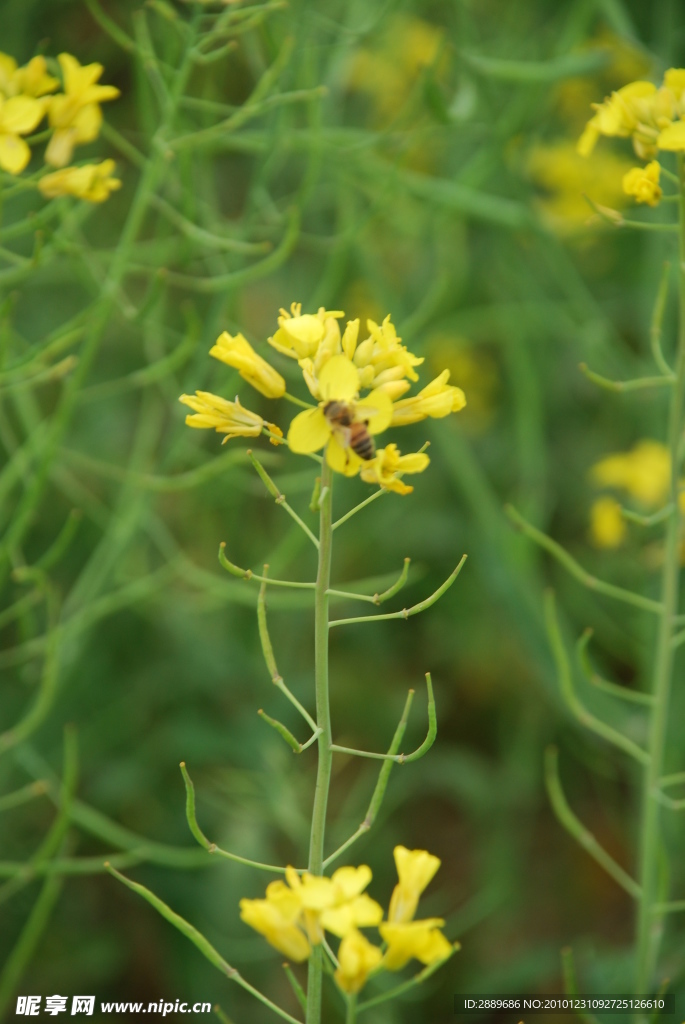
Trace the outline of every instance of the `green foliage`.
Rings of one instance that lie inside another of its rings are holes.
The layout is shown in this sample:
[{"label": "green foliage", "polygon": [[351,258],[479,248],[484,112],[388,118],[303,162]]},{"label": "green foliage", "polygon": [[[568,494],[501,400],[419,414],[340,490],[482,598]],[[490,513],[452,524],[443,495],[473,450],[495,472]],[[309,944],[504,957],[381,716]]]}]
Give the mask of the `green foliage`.
[{"label": "green foliage", "polygon": [[[396,752],[405,727],[408,750],[420,745],[426,721],[401,715],[407,691],[429,668],[440,713],[438,739],[427,757],[408,767],[336,759],[328,859],[355,834],[379,890],[389,894],[392,845],[427,847],[444,861],[428,912],[448,906],[446,932],[463,950],[420,988],[422,1020],[451,1017],[454,992],[559,990],[571,975],[581,992],[631,989],[632,901],[560,830],[544,788],[543,751],[553,739],[561,750],[563,792],[548,760],[547,782],[560,817],[565,809],[629,882],[635,876],[633,762],[577,726],[573,701],[639,750],[646,744],[645,709],[581,678],[560,690],[543,614],[543,589],[552,584],[563,613],[550,632],[564,646],[592,625],[595,673],[639,692],[648,687],[659,552],[635,522],[623,554],[589,547],[590,467],[600,456],[664,434],[668,386],[627,394],[598,388],[577,369],[585,361],[609,385],[653,375],[649,336],[668,372],[674,348],[674,303],[665,297],[651,321],[664,259],[673,259],[673,234],[549,218],[553,190],[534,182],[528,158],[535,147],[575,139],[593,101],[629,79],[677,61],[670,49],[684,27],[681,11],[626,2],[444,4],[358,0],[196,6],[191,3],[12,0],[0,6],[1,47],[24,62],[41,49],[101,61],[123,97],[106,108],[102,136],[83,153],[116,157],[123,188],[102,206],[40,198],[5,182],[0,247],[0,569],[3,581],[0,719],[0,999],[9,1015],[17,992],[97,992],[100,999],[218,1001],[235,1021],[274,1018],[221,976],[137,896],[124,893],[102,866],[128,871],[265,995],[299,1017],[298,998],[266,945],[238,920],[238,899],[262,894],[261,874],[199,848],[188,831],[178,762],[186,760],[195,783],[200,834],[251,862],[289,864],[307,844],[315,766],[311,748],[297,757],[255,714],[259,706],[295,737],[303,730],[297,705],[311,702],[312,600],[306,589],[269,592],[269,634],[279,660],[264,670],[255,584],[227,576],[215,561],[222,540],[237,563],[280,578],[313,578],[316,553],[265,491],[242,447],[185,429],[178,395],[203,388],[233,399],[239,381],[206,357],[220,330],[243,331],[256,348],[274,331],[273,311],[295,300],[372,318],[389,310],[404,340],[436,370],[449,362],[470,403],[457,424],[423,423],[409,429],[416,448],[429,439],[432,463],[409,497],[386,494],[336,534],[335,574],[344,590],[394,600],[399,559],[412,554],[401,604],[411,607],[437,589],[465,550],[470,558],[458,582],[427,615],[332,631],[331,699],[341,747]],[[294,514],[314,530],[313,476],[284,452],[259,441],[254,452]],[[679,659],[671,722],[671,770],[682,793],[684,699]],[[396,1003],[369,996],[372,1024],[416,1021],[415,987]],[[668,919],[662,959],[677,992],[683,992],[683,946],[676,913]],[[540,548],[512,528],[503,508],[514,505]],[[335,618],[349,619],[350,600],[340,591],[330,597]],[[667,818],[666,839],[682,841],[682,813]],[[675,861],[669,891],[685,893],[683,863]],[[368,486],[350,482],[351,505],[369,498]],[[610,601],[610,592],[638,594],[632,605]],[[287,680],[290,708],[271,682]],[[377,778],[386,801],[368,805]]]}]

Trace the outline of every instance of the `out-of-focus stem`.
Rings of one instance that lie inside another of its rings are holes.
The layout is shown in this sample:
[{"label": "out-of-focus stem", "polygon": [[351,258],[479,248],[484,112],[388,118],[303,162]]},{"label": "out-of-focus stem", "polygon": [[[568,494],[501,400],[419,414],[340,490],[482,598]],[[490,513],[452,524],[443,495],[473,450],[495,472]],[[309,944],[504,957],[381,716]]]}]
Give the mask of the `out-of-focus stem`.
[{"label": "out-of-focus stem", "polygon": [[654,699],[648,745],[649,761],[645,769],[641,828],[640,873],[641,896],[638,914],[636,948],[636,993],[649,993],[653,982],[663,924],[663,916],[654,909],[659,900],[659,866],[661,805],[658,800],[659,780],[663,773],[669,716],[674,654],[673,639],[674,621],[678,611],[680,575],[679,542],[682,518],[679,507],[679,444],[683,429],[683,414],[685,391],[685,164],[682,154],[678,154],[678,176],[680,189],[678,289],[679,299],[679,324],[678,345],[675,363],[675,380],[669,409],[668,445],[671,457],[670,501],[674,509],[666,524],[664,556],[661,585],[661,610],[659,620],[652,692]]},{"label": "out-of-focus stem", "polygon": [[[332,544],[332,473],[325,459],[322,466],[320,510],[319,555],[315,594],[315,682],[317,727],[322,730],[318,740],[318,766],[312,818],[308,869],[314,875],[323,875],[324,844],[327,806],[332,764],[332,738],[330,714],[328,666],[329,622],[329,596]],[[320,1024],[322,991],[323,951],[320,945],[315,947],[309,962],[306,1024]]]}]

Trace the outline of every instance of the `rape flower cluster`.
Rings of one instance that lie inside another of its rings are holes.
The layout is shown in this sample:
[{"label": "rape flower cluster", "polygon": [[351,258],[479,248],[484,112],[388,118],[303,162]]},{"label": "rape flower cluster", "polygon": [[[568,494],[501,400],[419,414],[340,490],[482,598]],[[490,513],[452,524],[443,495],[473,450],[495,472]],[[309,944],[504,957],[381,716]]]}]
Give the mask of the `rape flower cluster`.
[{"label": "rape flower cluster", "polygon": [[[286,881],[270,882],[264,899],[244,899],[240,901],[241,918],[284,955],[297,962],[309,959],[313,946],[323,943],[325,931],[340,939],[335,979],[342,990],[350,995],[359,992],[373,971],[399,971],[413,958],[427,965],[446,959],[459,946],[453,946],[440,931],[445,922],[439,918],[414,920],[420,896],[440,867],[440,860],[426,851],[397,846],[393,852],[399,880],[392,894],[386,921],[381,906],[364,892],[373,877],[367,865],[340,868],[329,878],[304,873],[301,878],[292,867],[286,868]],[[385,945],[385,951],[370,942],[359,929],[376,926]]]},{"label": "rape flower cluster", "polygon": [[103,202],[121,184],[113,175],[114,162],[110,160],[78,167],[70,166],[75,147],[93,141],[99,134],[102,122],[101,103],[116,98],[120,92],[115,86],[98,84],[104,68],[97,63],[82,66],[74,56],[63,52],[58,58],[63,82],[49,73],[47,60],[43,55],[34,56],[24,67],[19,67],[14,57],[0,52],[0,168],[14,176],[22,174],[31,158],[30,136],[47,116],[50,138],[45,153],[45,162],[56,170],[41,177],[37,187],[46,198],[72,195],[90,202]]},{"label": "rape flower cluster", "polygon": [[[413,488],[402,481],[402,475],[423,472],[430,462],[424,451],[403,455],[394,442],[379,450],[371,439],[389,428],[416,423],[430,417],[439,419],[462,409],[467,402],[461,388],[449,384],[449,369],[442,372],[414,396],[404,397],[418,378],[416,368],[424,362],[405,347],[388,315],[381,324],[367,319],[368,336],[360,340],[360,319],[348,321],[342,333],[339,324],[345,313],[320,308],[316,314],[302,313],[301,304],[293,303],[289,311],[281,309],[276,332],[267,341],[278,354],[296,362],[314,404],[288,396],[284,377],[254,349],[241,333],[233,336],[224,330],[209,353],[216,359],[238,370],[242,378],[268,399],[287,398],[307,407],[292,419],[284,442],[297,454],[311,454],[324,449],[327,462],[334,471],[350,477],[359,474],[364,481],[401,494],[409,494]],[[277,444],[283,436],[281,429],[242,406],[237,397],[235,403],[203,391],[181,396],[180,400],[195,412],[185,418],[188,425],[197,428],[211,428],[226,435],[224,441],[237,436],[254,436],[263,431]]]},{"label": "rape flower cluster", "polygon": [[[591,469],[591,479],[596,486],[621,491],[636,501],[645,512],[657,511],[667,501],[671,471],[671,460],[667,447],[660,443],[650,440],[642,440],[635,445],[631,451],[611,454],[600,460]],[[596,547],[615,548],[621,546],[627,535],[627,526],[618,501],[609,495],[603,495],[592,504],[590,530],[591,538]],[[685,506],[685,495],[681,495],[681,504]]]},{"label": "rape flower cluster", "polygon": [[583,156],[588,156],[594,148],[600,136],[630,138],[635,152],[640,159],[648,161],[645,167],[634,167],[623,176],[623,191],[638,202],[656,207],[663,193],[659,183],[661,168],[656,158],[659,152],[685,152],[685,68],[671,68],[665,72],[661,87],[649,81],[634,81],[615,91],[600,104],[592,104],[596,112],[587,123],[578,143],[578,152]]}]

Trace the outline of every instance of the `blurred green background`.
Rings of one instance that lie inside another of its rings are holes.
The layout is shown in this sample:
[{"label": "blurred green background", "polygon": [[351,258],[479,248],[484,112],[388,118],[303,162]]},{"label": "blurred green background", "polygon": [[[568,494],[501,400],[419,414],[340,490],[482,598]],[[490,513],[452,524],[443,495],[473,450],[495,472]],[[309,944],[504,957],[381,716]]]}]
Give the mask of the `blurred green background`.
[{"label": "blurred green background", "polygon": [[[81,513],[71,545],[49,571],[56,606],[50,635],[41,593],[2,628],[0,723],[7,730],[30,706],[56,643],[56,691],[41,728],[0,760],[0,795],[41,778],[49,794],[2,813],[1,865],[32,858],[54,821],[65,723],[74,723],[79,751],[78,799],[60,856],[98,858],[89,874],[34,877],[7,870],[0,886],[0,963],[5,963],[5,1013],[12,1018],[16,993],[97,993],[98,999],[218,1001],[234,1021],[270,1020],[269,1012],[223,978],[146,904],[98,869],[102,855],[137,848],[143,863],[126,869],[196,925],[249,980],[295,1011],[277,953],[238,919],[238,899],[262,895],[264,875],[206,857],[188,834],[178,761],[186,760],[198,792],[198,816],[205,833],[223,847],[264,862],[303,862],[316,766],[312,749],[297,759],[255,713],[262,707],[301,735],[300,724],[269,681],[258,644],[254,588],[226,576],[215,561],[220,540],[236,563],[304,580],[314,569],[302,535],[268,496],[245,459],[246,443],[186,429],[178,395],[202,388],[243,402],[285,425],[291,410],[263,401],[206,353],[221,330],[240,331],[265,355],[279,307],[297,301],[379,320],[389,312],[407,346],[426,358],[422,384],[447,365],[469,401],[460,416],[410,427],[404,450],[430,442],[431,465],[409,497],[385,496],[337,533],[333,575],[338,585],[393,574],[412,556],[406,604],[430,594],[466,551],[470,558],[455,586],[425,616],[334,632],[331,653],[335,741],[371,750],[387,747],[409,686],[418,689],[406,746],[417,746],[425,731],[423,672],[433,672],[439,721],[438,743],[423,761],[394,769],[381,818],[349,858],[373,867],[372,895],[385,903],[394,884],[393,845],[429,848],[443,863],[421,909],[447,918],[446,933],[464,947],[419,993],[368,1013],[369,1024],[452,1020],[454,992],[559,992],[561,947],[573,945],[582,990],[629,990],[633,911],[629,899],[558,826],[543,788],[543,752],[550,741],[559,744],[562,780],[575,811],[619,862],[634,871],[638,804],[633,767],[572,722],[561,701],[542,622],[542,589],[555,586],[569,639],[594,626],[593,658],[606,676],[643,686],[654,638],[645,616],[585,591],[511,529],[502,509],[510,501],[600,576],[655,595],[659,542],[633,528],[622,550],[597,551],[589,540],[590,468],[601,456],[665,434],[661,392],[630,397],[598,391],[577,370],[581,361],[616,379],[647,372],[649,318],[664,259],[673,256],[669,235],[614,231],[593,217],[582,193],[611,208],[621,206],[620,178],[632,161],[627,144],[603,142],[585,163],[573,153],[590,105],[621,84],[685,63],[685,17],[676,0],[645,4],[615,0],[290,1],[249,22],[222,59],[193,71],[187,93],[206,104],[182,103],[173,134],[184,135],[243,110],[230,128],[176,151],[157,194],[184,218],[239,245],[213,249],[153,205],[137,243],[135,263],[58,450],[29,531],[11,552],[13,566],[32,565],[50,546],[75,508]],[[25,358],[96,300],[140,174],[127,143],[146,155],[160,115],[147,63],[115,44],[83,3],[72,0],[2,0],[0,46],[21,61],[67,49],[83,62],[101,61],[123,96],[103,110],[110,129],[79,155],[115,156],[124,187],[100,208],[68,207],[42,229],[45,255],[30,274],[0,277],[4,366]],[[59,406],[63,380],[0,389],[2,528],[6,529],[32,480],[44,430]],[[280,671],[300,700],[312,704],[312,612],[307,602],[273,593],[268,610]],[[173,17],[189,18],[190,5],[109,0],[105,10],[127,33],[149,39],[170,72],[183,44]],[[373,764],[336,758],[328,849],[345,840],[365,814],[375,775]],[[314,474],[293,457],[258,441],[270,473],[306,520]],[[595,693],[583,697],[640,742],[645,716]],[[683,992],[685,938],[670,920],[661,967]],[[36,932],[15,984],[6,969],[11,955],[30,919]],[[369,493],[364,483],[339,480],[335,507],[340,513]],[[3,227],[42,207],[32,192],[5,207]],[[33,583],[7,579],[5,606],[33,592]],[[673,738],[673,772],[682,768],[683,730]],[[275,68],[261,101],[249,97],[269,67]],[[200,282],[247,269],[211,292]],[[664,345],[671,352],[675,312],[668,306]],[[673,866],[673,891],[685,884],[682,860]],[[673,718],[682,722],[685,700],[680,684]],[[31,255],[32,239],[12,243],[15,252]]]}]

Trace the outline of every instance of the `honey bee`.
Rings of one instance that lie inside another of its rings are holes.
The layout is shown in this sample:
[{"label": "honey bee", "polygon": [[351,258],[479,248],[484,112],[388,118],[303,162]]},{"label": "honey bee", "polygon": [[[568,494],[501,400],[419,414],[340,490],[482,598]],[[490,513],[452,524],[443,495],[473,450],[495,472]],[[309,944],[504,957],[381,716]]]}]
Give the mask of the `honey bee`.
[{"label": "honey bee", "polygon": [[355,420],[355,409],[348,404],[340,401],[332,400],[326,403],[323,408],[323,413],[329,425],[342,447],[352,449],[363,461],[369,461],[375,457],[375,445],[373,439],[368,430],[368,420]]}]

